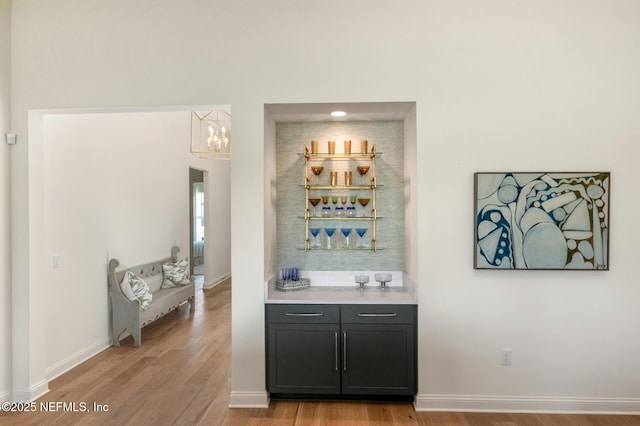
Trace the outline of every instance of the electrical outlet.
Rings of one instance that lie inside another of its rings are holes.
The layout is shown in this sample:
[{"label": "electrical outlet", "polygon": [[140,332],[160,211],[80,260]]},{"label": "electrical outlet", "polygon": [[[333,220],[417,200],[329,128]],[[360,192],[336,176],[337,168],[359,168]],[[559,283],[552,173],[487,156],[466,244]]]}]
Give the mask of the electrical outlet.
[{"label": "electrical outlet", "polygon": [[512,350],[510,349],[504,348],[500,350],[500,365],[505,366],[510,366],[512,362]]}]

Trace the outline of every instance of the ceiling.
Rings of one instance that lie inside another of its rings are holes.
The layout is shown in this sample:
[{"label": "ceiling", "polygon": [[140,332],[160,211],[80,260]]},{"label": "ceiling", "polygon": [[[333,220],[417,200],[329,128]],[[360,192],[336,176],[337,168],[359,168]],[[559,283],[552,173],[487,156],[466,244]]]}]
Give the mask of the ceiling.
[{"label": "ceiling", "polygon": [[[332,121],[366,121],[389,120],[404,120],[408,112],[415,107],[415,102],[364,102],[362,103],[308,103],[274,104],[265,104],[265,108],[269,111],[273,119],[277,122]],[[347,112],[347,116],[336,118],[331,116],[329,112],[339,110]]]}]

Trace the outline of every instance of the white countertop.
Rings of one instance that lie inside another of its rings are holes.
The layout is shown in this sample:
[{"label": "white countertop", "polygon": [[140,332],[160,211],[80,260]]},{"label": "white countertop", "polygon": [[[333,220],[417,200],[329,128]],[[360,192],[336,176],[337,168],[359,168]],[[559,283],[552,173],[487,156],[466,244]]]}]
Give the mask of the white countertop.
[{"label": "white countertop", "polygon": [[[265,304],[289,304],[293,303],[300,304],[417,304],[417,293],[415,284],[402,272],[391,271],[394,279],[383,288],[374,279],[374,271],[301,271],[301,277],[310,279],[310,288],[300,290],[282,291],[275,287],[276,277],[274,276],[265,282]],[[360,288],[358,284],[354,282],[354,275],[370,275],[370,281],[364,288]]]}]

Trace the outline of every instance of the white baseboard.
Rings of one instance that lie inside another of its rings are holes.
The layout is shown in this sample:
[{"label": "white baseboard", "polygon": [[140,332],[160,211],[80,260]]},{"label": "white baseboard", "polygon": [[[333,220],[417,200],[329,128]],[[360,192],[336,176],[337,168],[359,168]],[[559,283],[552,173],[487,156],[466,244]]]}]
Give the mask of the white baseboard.
[{"label": "white baseboard", "polygon": [[203,284],[203,289],[210,289],[216,286],[226,280],[231,276],[230,274],[226,274],[222,276],[207,283]]},{"label": "white baseboard", "polygon": [[105,339],[95,343],[71,355],[65,359],[45,369],[45,378],[50,381],[82,363],[83,362],[91,358],[104,350],[110,347],[109,337]]},{"label": "white baseboard", "polygon": [[269,400],[268,395],[266,391],[258,392],[246,392],[232,391],[230,395],[230,399],[229,408],[268,408],[269,404]]},{"label": "white baseboard", "polygon": [[5,402],[11,402],[12,400],[12,393],[11,389],[7,389],[7,390],[0,392],[0,403]]},{"label": "white baseboard", "polygon": [[47,380],[44,379],[31,386],[30,385],[29,390],[14,390],[12,393],[12,402],[30,402],[35,400],[39,398],[49,392],[48,384]]},{"label": "white baseboard", "polygon": [[579,413],[602,414],[619,414],[636,415],[640,414],[640,398],[592,398],[570,397],[523,397],[501,396],[418,394],[415,400],[415,411],[448,411],[481,412],[544,413],[572,414]]}]

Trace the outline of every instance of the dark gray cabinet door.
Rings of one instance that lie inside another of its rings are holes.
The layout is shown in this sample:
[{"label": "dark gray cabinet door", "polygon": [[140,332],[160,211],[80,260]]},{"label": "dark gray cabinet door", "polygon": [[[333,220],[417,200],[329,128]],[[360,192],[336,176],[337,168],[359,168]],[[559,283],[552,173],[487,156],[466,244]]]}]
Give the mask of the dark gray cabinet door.
[{"label": "dark gray cabinet door", "polygon": [[312,394],[340,394],[340,331],[339,324],[291,324],[271,323],[268,327],[268,363],[269,379],[268,388],[271,393]]},{"label": "dark gray cabinet door", "polygon": [[414,395],[416,390],[415,383],[415,326],[407,324],[343,324],[341,337],[343,346],[342,373],[342,393],[347,394],[376,395]]}]

